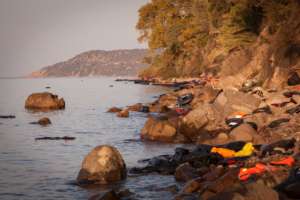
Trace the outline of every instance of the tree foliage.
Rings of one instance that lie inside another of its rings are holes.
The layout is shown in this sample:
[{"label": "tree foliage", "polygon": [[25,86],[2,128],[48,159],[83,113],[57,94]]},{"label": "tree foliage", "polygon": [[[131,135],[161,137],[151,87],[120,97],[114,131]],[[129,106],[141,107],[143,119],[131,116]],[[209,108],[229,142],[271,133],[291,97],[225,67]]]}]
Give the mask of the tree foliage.
[{"label": "tree foliage", "polygon": [[140,32],[139,41],[148,43],[150,52],[147,61],[151,66],[143,72],[141,76],[159,76],[163,77],[194,76],[198,75],[206,69],[207,62],[204,61],[209,59],[209,53],[215,58],[223,57],[232,49],[238,47],[245,47],[252,44],[258,36],[262,28],[267,21],[272,23],[272,31],[276,30],[280,24],[288,16],[289,2],[293,0],[152,0],[139,9],[139,19],[136,28]]}]

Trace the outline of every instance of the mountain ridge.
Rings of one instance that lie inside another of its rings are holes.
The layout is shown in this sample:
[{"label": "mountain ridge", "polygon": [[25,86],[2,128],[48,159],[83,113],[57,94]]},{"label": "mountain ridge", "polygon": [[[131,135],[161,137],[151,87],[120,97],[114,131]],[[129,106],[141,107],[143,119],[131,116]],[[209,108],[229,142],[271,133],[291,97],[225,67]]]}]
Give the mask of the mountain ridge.
[{"label": "mountain ridge", "polygon": [[75,77],[98,76],[136,76],[140,70],[141,70],[147,66],[143,63],[143,59],[147,53],[147,49],[118,49],[116,50],[92,50],[81,53],[67,60],[51,65],[44,67],[37,71],[33,72],[28,76],[32,78],[53,77]]}]

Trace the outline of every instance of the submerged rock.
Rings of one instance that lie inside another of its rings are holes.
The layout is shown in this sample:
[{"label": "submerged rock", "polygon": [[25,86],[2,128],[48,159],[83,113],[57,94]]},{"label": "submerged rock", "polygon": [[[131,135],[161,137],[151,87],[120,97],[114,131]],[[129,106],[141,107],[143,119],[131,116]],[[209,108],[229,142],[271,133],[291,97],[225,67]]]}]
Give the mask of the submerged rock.
[{"label": "submerged rock", "polygon": [[64,109],[65,107],[65,102],[63,98],[61,98],[59,99],[57,95],[52,94],[52,93],[45,92],[43,93],[35,93],[30,95],[27,99],[25,103],[25,107],[26,109],[39,110],[55,110]]},{"label": "submerged rock", "polygon": [[116,182],[122,180],[126,178],[126,166],[123,159],[121,155],[117,149],[111,146],[106,145],[102,145],[95,148],[86,156],[82,164],[82,167],[77,177],[77,182],[79,185],[92,184],[107,184]]},{"label": "submerged rock", "polygon": [[123,111],[118,112],[117,116],[121,118],[128,118],[129,116],[129,112],[126,108],[126,110],[121,110]]},{"label": "submerged rock", "polygon": [[117,107],[113,107],[109,109],[108,108],[107,112],[112,113],[117,113],[121,111],[122,111],[122,109]]},{"label": "submerged rock", "polygon": [[77,138],[73,137],[65,136],[63,137],[40,137],[34,139],[36,140],[74,140]]},{"label": "submerged rock", "polygon": [[17,117],[13,115],[12,115],[0,115],[0,118],[5,119],[13,119]]},{"label": "submerged rock", "polygon": [[49,118],[45,117],[43,118],[42,118],[36,122],[32,122],[29,124],[38,124],[43,126],[47,126],[47,125],[51,124],[51,122]]}]

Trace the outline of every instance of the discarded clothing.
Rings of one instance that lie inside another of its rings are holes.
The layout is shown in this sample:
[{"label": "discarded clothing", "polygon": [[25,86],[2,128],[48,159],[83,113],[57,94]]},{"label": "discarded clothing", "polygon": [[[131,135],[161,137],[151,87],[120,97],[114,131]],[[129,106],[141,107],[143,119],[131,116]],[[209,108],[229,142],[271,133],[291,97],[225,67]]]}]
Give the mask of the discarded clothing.
[{"label": "discarded clothing", "polygon": [[140,110],[140,112],[149,113],[150,111],[150,110],[149,106],[142,106]]},{"label": "discarded clothing", "polygon": [[178,115],[183,116],[189,113],[190,111],[190,109],[184,108],[176,108],[175,110]]},{"label": "discarded clothing", "polygon": [[234,141],[236,142],[231,142],[227,144],[223,145],[216,146],[219,147],[220,147],[232,150],[236,152],[239,151],[245,146],[246,142],[242,141]]},{"label": "discarded clothing", "polygon": [[278,161],[273,161],[269,164],[274,165],[285,165],[291,167],[294,165],[295,161],[295,159],[293,157],[289,156],[289,157],[282,159]]},{"label": "discarded clothing", "polygon": [[241,168],[238,176],[240,180],[245,181],[247,181],[251,176],[256,175],[260,175],[266,172],[267,171],[275,171],[276,169],[275,167],[269,166],[266,165],[261,163],[258,163],[254,166],[256,167],[248,168]]},{"label": "discarded clothing", "polygon": [[177,98],[177,102],[179,106],[183,106],[190,103],[193,99],[193,94],[189,93],[187,94],[186,94],[182,96],[180,96]]},{"label": "discarded clothing", "polygon": [[289,122],[291,120],[288,118],[280,118],[282,119],[278,119],[271,122],[268,126],[270,128],[275,128],[279,126],[283,123]]},{"label": "discarded clothing", "polygon": [[245,145],[240,151],[236,152],[234,156],[237,157],[247,157],[252,155],[254,150],[254,147],[252,143],[246,143]]},{"label": "discarded clothing", "polygon": [[291,149],[295,147],[295,143],[296,141],[293,137],[292,139],[282,140],[272,143],[268,145],[260,147],[263,149],[261,149],[262,153],[262,156],[265,156],[267,154],[272,154],[276,153],[276,148],[282,148],[287,151],[287,150]]},{"label": "discarded clothing", "polygon": [[224,158],[231,158],[235,156],[235,151],[229,149],[223,148],[213,147],[211,150],[212,153],[217,153],[223,157]]},{"label": "discarded clothing", "polygon": [[245,121],[241,118],[229,118],[231,119],[226,119],[226,121],[225,121],[227,125],[231,128],[233,128],[237,127]]}]

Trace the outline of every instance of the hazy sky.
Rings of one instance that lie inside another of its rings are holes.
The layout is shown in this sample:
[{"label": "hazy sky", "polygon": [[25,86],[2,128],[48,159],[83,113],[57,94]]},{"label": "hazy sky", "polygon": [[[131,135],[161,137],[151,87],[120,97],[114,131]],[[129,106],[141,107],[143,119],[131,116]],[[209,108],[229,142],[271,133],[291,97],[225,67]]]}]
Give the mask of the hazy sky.
[{"label": "hazy sky", "polygon": [[45,66],[70,58],[81,52],[94,49],[101,49],[106,50],[113,49],[136,48],[143,48],[144,46],[138,43],[136,39],[138,35],[135,27],[138,17],[137,9],[148,1],[146,0],[0,0],[0,77],[7,76],[15,76],[26,75],[33,71]]}]

